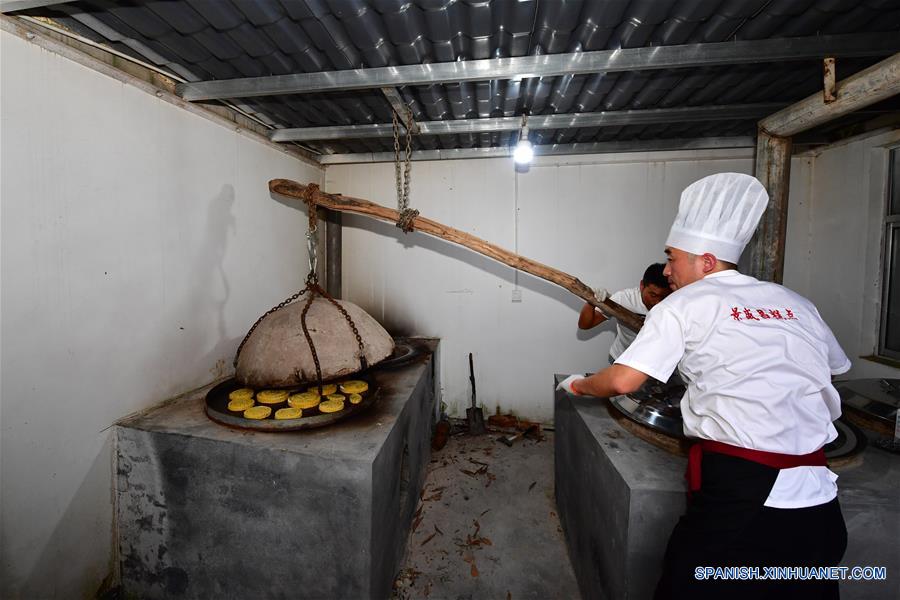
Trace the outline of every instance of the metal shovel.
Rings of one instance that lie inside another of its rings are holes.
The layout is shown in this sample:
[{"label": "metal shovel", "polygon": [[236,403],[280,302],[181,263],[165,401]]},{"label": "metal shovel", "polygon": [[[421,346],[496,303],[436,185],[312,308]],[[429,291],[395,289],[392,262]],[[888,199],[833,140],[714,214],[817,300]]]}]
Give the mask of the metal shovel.
[{"label": "metal shovel", "polygon": [[473,354],[469,352],[470,379],[472,391],[471,407],[466,409],[468,426],[470,434],[482,434],[486,432],[483,413],[482,409],[476,406],[476,393],[473,362]]}]

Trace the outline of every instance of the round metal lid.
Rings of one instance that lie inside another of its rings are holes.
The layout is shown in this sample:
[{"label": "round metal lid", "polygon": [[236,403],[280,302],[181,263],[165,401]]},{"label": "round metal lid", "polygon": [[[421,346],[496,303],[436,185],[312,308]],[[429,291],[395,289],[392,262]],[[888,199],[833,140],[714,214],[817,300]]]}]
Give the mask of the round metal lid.
[{"label": "round metal lid", "polygon": [[[315,362],[301,324],[302,316],[307,304],[306,298],[300,299],[265,317],[247,339],[237,359],[235,378],[250,388],[285,388],[301,386],[317,379]],[[363,368],[357,337],[344,315],[331,301],[318,296],[312,302],[305,317],[308,332],[315,348],[323,380],[331,380],[358,372]],[[336,302],[352,319],[363,345],[366,366],[372,366],[391,355],[394,347],[393,339],[380,324],[360,307],[348,301],[341,300]]]}]

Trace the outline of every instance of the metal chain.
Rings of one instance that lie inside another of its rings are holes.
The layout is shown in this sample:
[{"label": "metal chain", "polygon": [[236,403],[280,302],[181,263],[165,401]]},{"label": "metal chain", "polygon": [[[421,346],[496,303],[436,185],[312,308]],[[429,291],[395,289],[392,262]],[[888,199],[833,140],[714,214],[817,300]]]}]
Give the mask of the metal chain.
[{"label": "metal chain", "polygon": [[[318,264],[318,219],[315,202],[309,200],[308,204],[309,210],[309,228],[306,233],[306,244],[309,260],[309,273],[306,277],[306,287],[266,311],[253,325],[241,341],[235,354],[233,366],[237,369],[238,359],[247,341],[262,321],[272,313],[283,308],[307,292],[311,292],[300,315],[300,324],[311,354],[316,367],[316,381],[321,395],[322,391],[322,367],[319,363],[319,357],[306,324],[306,316],[317,294],[334,304],[350,325],[359,347],[360,362],[363,370],[368,366],[363,343],[355,324],[346,310],[319,285]],[[396,115],[394,115],[394,146],[397,168],[397,192],[400,193],[400,139]],[[407,159],[406,180],[404,194],[409,195],[409,146],[410,134],[407,128],[406,141],[406,155]],[[412,126],[412,112],[410,112],[409,125]],[[408,231],[404,226],[404,231]]]},{"label": "metal chain", "polygon": [[400,136],[398,119],[396,113],[392,110],[392,120],[394,144],[395,170],[396,188],[397,194],[398,210],[402,211],[405,200],[404,198],[403,183],[401,175],[400,144]]},{"label": "metal chain", "polygon": [[409,200],[410,179],[411,169],[411,145],[413,122],[413,117],[411,109],[407,108],[406,139],[404,172],[403,183],[403,200],[400,209],[402,213],[408,210]]},{"label": "metal chain", "polygon": [[316,381],[318,390],[320,397],[322,394],[322,379],[321,368],[317,353],[306,323],[306,316],[311,306],[317,292],[322,289],[318,285],[313,283],[309,287],[311,293],[301,314],[301,327],[312,355],[316,372]]},{"label": "metal chain", "polygon": [[365,370],[368,366],[365,356],[365,351],[363,341],[354,322],[343,306],[323,290],[320,289],[320,295],[332,303],[343,316],[349,325],[356,339],[360,353],[361,370]]},{"label": "metal chain", "polygon": [[361,371],[368,367],[363,340],[352,318],[343,306],[332,297],[314,281],[310,277],[306,287],[272,308],[260,317],[250,329],[240,344],[236,353],[233,366],[237,368],[238,358],[245,344],[256,328],[266,317],[293,302],[306,293],[311,292],[301,313],[301,326],[313,359],[316,371],[316,380],[320,395],[322,390],[322,380],[321,367],[315,346],[306,323],[306,316],[316,296],[320,296],[335,306],[347,322],[353,333],[358,346]]},{"label": "metal chain", "polygon": [[258,326],[266,317],[291,303],[310,290],[309,281],[306,287],[273,307],[261,316],[253,325],[245,336],[237,349],[233,363],[233,367],[237,368],[238,359],[245,344],[251,335]]},{"label": "metal chain", "polygon": [[413,122],[413,113],[407,106],[407,114],[405,142],[405,157],[401,175],[399,120],[396,113],[392,111],[392,119],[394,138],[395,172],[397,193],[398,211],[398,220],[395,225],[407,233],[413,231],[413,222],[420,212],[409,208],[409,193],[411,178],[411,145]]}]

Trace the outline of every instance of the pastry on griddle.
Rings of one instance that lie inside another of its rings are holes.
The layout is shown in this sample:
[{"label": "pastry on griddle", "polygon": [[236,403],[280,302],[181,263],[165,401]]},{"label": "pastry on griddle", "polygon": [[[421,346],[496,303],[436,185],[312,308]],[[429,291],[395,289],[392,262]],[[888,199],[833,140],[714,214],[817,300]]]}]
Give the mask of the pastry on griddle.
[{"label": "pastry on griddle", "polygon": [[245,399],[246,398],[252,399],[254,395],[254,390],[249,388],[241,388],[233,391],[229,393],[229,400]]},{"label": "pastry on griddle", "polygon": [[360,394],[368,390],[368,383],[361,380],[352,380],[341,383],[340,386],[341,391],[347,394]]},{"label": "pastry on griddle", "polygon": [[302,417],[302,410],[299,408],[284,408],[278,409],[275,413],[274,418],[277,420],[281,420],[296,419]]},{"label": "pastry on griddle", "polygon": [[289,396],[288,403],[290,407],[296,408],[304,410],[313,408],[319,404],[321,400],[320,396],[316,392],[308,391],[309,392],[296,393]]},{"label": "pastry on griddle", "polygon": [[362,399],[362,398],[361,394],[357,393],[352,393],[349,395],[349,399],[350,403],[355,405],[361,403]]},{"label": "pastry on griddle", "polygon": [[264,390],[257,393],[257,401],[262,404],[272,405],[281,403],[287,400],[289,393],[284,390]]},{"label": "pastry on griddle", "polygon": [[240,397],[234,398],[229,401],[227,406],[228,410],[238,412],[242,412],[249,408],[251,408],[255,403],[252,397]]},{"label": "pastry on griddle", "polygon": [[335,413],[343,410],[344,406],[343,396],[341,396],[340,399],[329,399],[320,403],[318,406],[319,410],[323,413]]},{"label": "pastry on griddle", "polygon": [[253,407],[246,409],[243,414],[245,418],[255,420],[259,420],[266,419],[270,415],[272,411],[271,407],[267,406],[253,406]]},{"label": "pastry on griddle", "polygon": [[[322,389],[321,396],[327,396],[333,394],[337,391],[337,386],[334,384],[323,384]],[[312,392],[319,393],[319,389],[318,386],[310,386],[307,391]]]},{"label": "pastry on griddle", "polygon": [[344,402],[346,398],[343,394],[333,393],[326,396],[326,401]]}]

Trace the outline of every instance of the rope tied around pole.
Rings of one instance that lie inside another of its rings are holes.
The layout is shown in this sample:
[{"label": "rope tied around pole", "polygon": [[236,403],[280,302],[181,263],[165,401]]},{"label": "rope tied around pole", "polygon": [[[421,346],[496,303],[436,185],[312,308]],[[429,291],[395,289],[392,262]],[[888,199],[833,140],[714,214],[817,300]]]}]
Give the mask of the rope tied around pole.
[{"label": "rope tied around pole", "polygon": [[406,208],[399,213],[399,217],[396,226],[402,229],[406,234],[414,230],[413,222],[419,214],[419,210],[408,208]]},{"label": "rope tied around pole", "polygon": [[319,185],[315,183],[310,183],[305,185],[300,193],[301,200],[309,206],[315,206],[317,203],[316,198],[320,191]]}]

